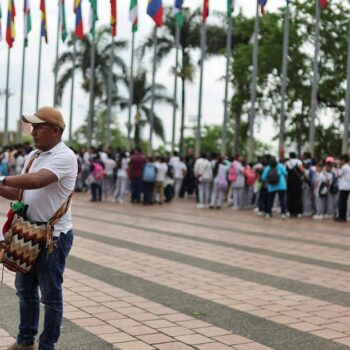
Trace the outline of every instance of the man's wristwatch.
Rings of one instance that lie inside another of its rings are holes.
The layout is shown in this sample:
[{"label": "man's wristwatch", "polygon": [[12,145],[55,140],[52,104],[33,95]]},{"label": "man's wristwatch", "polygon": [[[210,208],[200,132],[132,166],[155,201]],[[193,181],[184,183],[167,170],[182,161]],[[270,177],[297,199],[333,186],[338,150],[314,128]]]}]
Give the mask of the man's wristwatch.
[{"label": "man's wristwatch", "polygon": [[6,176],[0,176],[0,183],[1,185],[5,185],[5,182]]}]

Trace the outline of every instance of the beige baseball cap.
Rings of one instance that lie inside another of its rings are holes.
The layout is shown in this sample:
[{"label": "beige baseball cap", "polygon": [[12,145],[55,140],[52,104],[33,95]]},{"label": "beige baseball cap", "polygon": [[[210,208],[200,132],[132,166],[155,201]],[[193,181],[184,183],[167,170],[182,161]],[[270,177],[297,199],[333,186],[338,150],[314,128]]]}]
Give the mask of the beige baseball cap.
[{"label": "beige baseball cap", "polygon": [[48,123],[57,126],[63,130],[65,129],[65,123],[62,115],[60,111],[54,108],[48,106],[40,108],[35,114],[31,115],[22,115],[22,118],[23,122],[28,123],[34,124],[43,123]]}]

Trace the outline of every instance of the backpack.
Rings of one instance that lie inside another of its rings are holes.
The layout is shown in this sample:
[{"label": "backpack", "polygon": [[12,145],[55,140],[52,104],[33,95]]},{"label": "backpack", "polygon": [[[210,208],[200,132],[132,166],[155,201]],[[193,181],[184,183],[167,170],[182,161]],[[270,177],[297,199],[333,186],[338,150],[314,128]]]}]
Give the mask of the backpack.
[{"label": "backpack", "polygon": [[99,180],[103,179],[104,175],[105,175],[103,167],[100,163],[96,162],[93,162],[93,170],[92,174],[95,179],[95,180]]},{"label": "backpack", "polygon": [[338,180],[333,172],[332,176],[333,175],[332,181],[330,185],[329,190],[332,195],[335,195],[339,193],[339,187]]},{"label": "backpack", "polygon": [[319,188],[319,193],[318,191],[319,197],[323,198],[326,197],[329,191],[328,185],[326,183],[322,182]]},{"label": "backpack", "polygon": [[157,170],[154,164],[150,163],[146,163],[146,164],[143,170],[143,176],[142,180],[145,182],[150,183],[154,183],[156,179],[157,174]]},{"label": "backpack", "polygon": [[237,179],[237,173],[235,168],[234,163],[232,163],[229,170],[228,179],[231,182],[235,182]]},{"label": "backpack", "polygon": [[307,178],[306,181],[310,188],[313,188],[314,184],[315,184],[316,174],[313,170],[309,170],[309,173]]},{"label": "backpack", "polygon": [[268,173],[267,179],[267,183],[270,185],[278,185],[278,184],[280,180],[280,174],[278,172],[277,166],[275,167],[271,167]]},{"label": "backpack", "polygon": [[256,177],[255,172],[249,167],[245,167],[244,171],[245,181],[246,185],[249,186],[253,185],[255,181]]}]

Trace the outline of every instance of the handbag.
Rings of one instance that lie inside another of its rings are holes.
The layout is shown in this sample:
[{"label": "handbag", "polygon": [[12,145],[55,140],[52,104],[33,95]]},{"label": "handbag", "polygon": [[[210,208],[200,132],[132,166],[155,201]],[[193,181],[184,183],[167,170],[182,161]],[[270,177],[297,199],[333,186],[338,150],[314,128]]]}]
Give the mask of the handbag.
[{"label": "handbag", "polygon": [[[0,262],[9,270],[15,272],[26,273],[30,271],[35,264],[42,249],[45,244],[49,255],[54,251],[54,245],[53,236],[54,226],[68,210],[73,196],[73,191],[62,205],[53,215],[51,219],[47,222],[36,222],[29,219],[26,214],[28,207],[22,202],[23,196],[23,190],[21,190],[19,196],[19,201],[11,205],[11,208],[8,213],[8,219],[3,228],[4,240],[0,246]],[[24,173],[28,173],[35,159],[39,156],[40,152],[36,152],[29,162]]]}]

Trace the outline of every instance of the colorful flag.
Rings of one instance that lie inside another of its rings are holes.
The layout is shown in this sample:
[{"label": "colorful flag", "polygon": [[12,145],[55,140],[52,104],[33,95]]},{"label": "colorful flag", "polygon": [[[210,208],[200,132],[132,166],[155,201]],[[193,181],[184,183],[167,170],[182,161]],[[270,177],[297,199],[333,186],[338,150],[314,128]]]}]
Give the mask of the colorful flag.
[{"label": "colorful flag", "polygon": [[1,23],[2,17],[1,2],[0,5],[0,41],[2,41],[2,24]]},{"label": "colorful flag", "polygon": [[163,11],[162,0],[148,0],[147,13],[153,19],[156,24],[157,27],[161,27],[163,24]]},{"label": "colorful flag", "polygon": [[61,39],[64,43],[68,35],[67,30],[66,24],[65,5],[65,0],[59,0],[60,21],[61,35]]},{"label": "colorful flag", "polygon": [[209,15],[209,0],[204,0],[203,7],[202,22],[203,24],[206,23],[207,18]]},{"label": "colorful flag", "polygon": [[15,19],[16,13],[14,0],[8,0],[8,12],[7,23],[6,40],[8,44],[9,48],[12,48],[14,40],[15,40]]},{"label": "colorful flag", "polygon": [[32,28],[31,21],[30,4],[29,0],[24,0],[24,6],[23,10],[24,14],[24,35],[25,45],[27,48],[28,44],[28,35]]},{"label": "colorful flag", "polygon": [[172,11],[172,15],[175,17],[177,25],[181,27],[183,26],[184,20],[184,16],[182,6],[183,8],[183,0],[175,0],[174,6]]},{"label": "colorful flag", "polygon": [[136,32],[138,29],[138,0],[131,0],[130,3],[129,15],[129,19],[132,23],[132,32]]},{"label": "colorful flag", "polygon": [[258,0],[258,2],[261,8],[261,14],[264,15],[265,13],[265,9],[264,9],[267,3],[267,0]]},{"label": "colorful flag", "polygon": [[45,38],[45,42],[48,43],[47,27],[47,23],[46,12],[45,0],[41,0],[40,4],[41,16],[41,37],[43,37]]},{"label": "colorful flag", "polygon": [[233,0],[227,0],[227,16],[230,17],[231,17],[232,13],[233,11],[234,13],[235,7],[235,2],[237,1]]},{"label": "colorful flag", "polygon": [[327,6],[327,0],[320,0],[320,4],[322,9],[325,9]]},{"label": "colorful flag", "polygon": [[96,21],[98,20],[97,7],[97,0],[89,0],[90,4],[90,32],[94,39],[95,36],[96,30]]},{"label": "colorful flag", "polygon": [[84,35],[83,27],[82,14],[81,6],[82,0],[74,0],[74,11],[76,18],[75,34],[77,38],[82,39],[83,39]]},{"label": "colorful flag", "polygon": [[112,36],[116,36],[117,34],[117,1],[115,0],[110,0],[111,4],[111,22],[112,32]]}]

